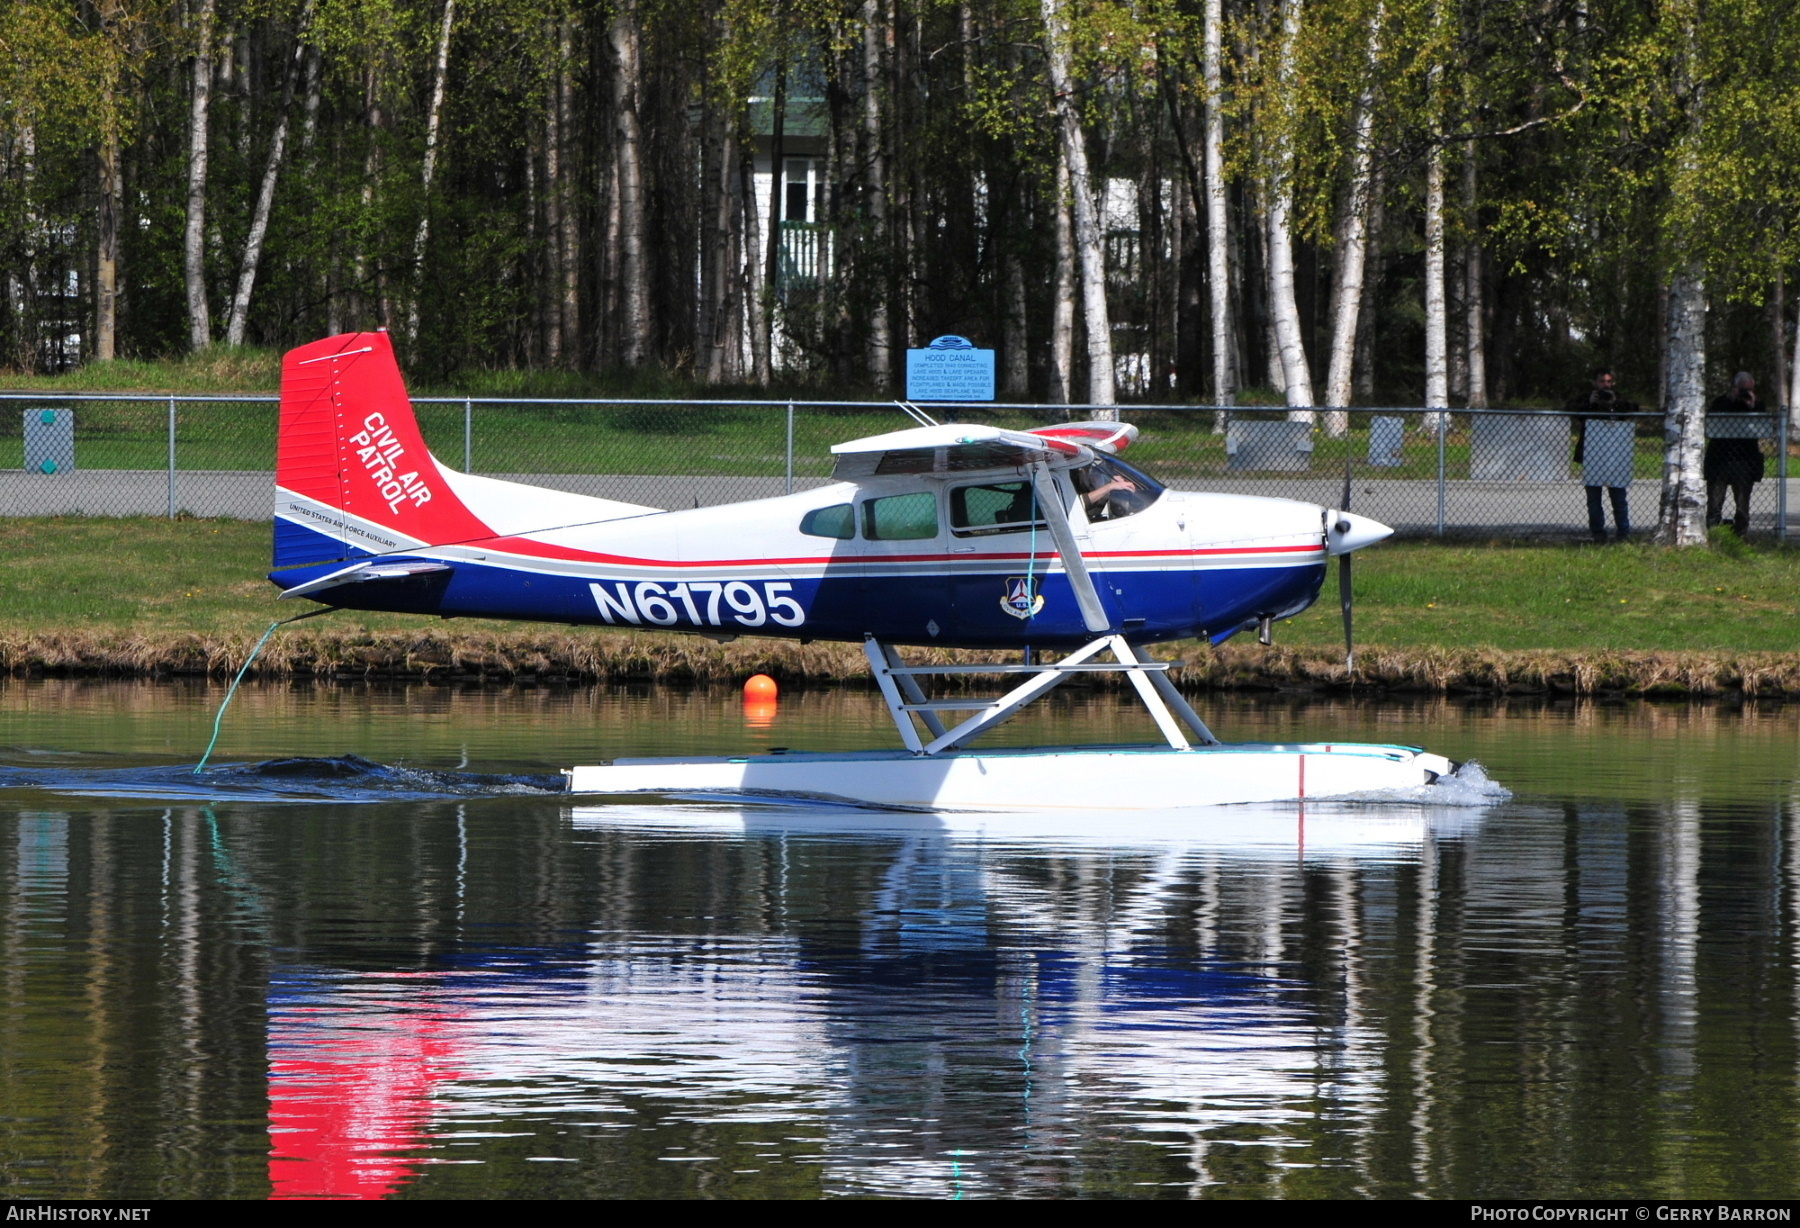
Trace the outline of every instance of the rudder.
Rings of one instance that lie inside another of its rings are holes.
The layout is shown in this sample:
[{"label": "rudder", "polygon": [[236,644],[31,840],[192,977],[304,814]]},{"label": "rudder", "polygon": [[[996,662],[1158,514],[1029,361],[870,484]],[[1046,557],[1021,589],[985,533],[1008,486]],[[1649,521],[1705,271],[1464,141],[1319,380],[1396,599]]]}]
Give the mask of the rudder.
[{"label": "rudder", "polygon": [[293,350],[284,357],[279,421],[274,562],[275,569],[345,561],[370,555],[482,538],[490,532],[449,488],[423,439],[386,331],[337,335]]}]

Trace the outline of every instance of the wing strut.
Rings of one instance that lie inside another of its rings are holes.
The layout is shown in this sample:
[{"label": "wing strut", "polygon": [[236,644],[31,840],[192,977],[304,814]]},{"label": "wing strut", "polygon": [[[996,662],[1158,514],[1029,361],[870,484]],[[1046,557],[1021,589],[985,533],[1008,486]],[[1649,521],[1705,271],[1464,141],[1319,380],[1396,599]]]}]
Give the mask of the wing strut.
[{"label": "wing strut", "polygon": [[1088,631],[1097,634],[1108,631],[1111,625],[1075,538],[1068,512],[1047,465],[1039,461],[1030,468],[1040,510],[1046,520]]}]

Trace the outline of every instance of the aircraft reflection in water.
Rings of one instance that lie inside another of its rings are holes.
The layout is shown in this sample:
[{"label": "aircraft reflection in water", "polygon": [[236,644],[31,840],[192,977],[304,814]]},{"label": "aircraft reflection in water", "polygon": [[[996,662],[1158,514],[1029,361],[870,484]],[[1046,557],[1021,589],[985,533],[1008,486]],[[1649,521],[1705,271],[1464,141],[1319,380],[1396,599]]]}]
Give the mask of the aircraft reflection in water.
[{"label": "aircraft reflection in water", "polygon": [[[967,831],[944,828],[959,816],[883,815],[861,839],[891,840],[892,855],[861,912],[861,930],[833,949],[784,931],[733,935],[629,934],[579,947],[464,951],[445,969],[422,973],[356,973],[309,966],[275,970],[268,1007],[270,1174],[276,1197],[385,1197],[434,1164],[470,1163],[479,1140],[531,1136],[546,1122],[627,1129],[647,1103],[688,1122],[755,1125],[771,1143],[814,1130],[824,1190],[868,1194],[1031,1192],[1034,1145],[1062,1156],[1101,1123],[1181,1156],[1205,1179],[1207,1134],[1226,1126],[1279,1136],[1317,1113],[1321,1098],[1350,1107],[1377,1093],[1379,1039],[1351,1012],[1326,1040],[1281,949],[1284,913],[1303,873],[1323,871],[1346,897],[1358,890],[1359,862],[1415,861],[1433,823],[1423,811],[1362,809],[1333,815],[1285,810],[1244,817],[1251,844],[1223,835],[1203,842],[1153,821],[1112,838],[1143,871],[1126,890],[1061,885],[1043,870],[1058,841],[1039,824],[1019,827],[1024,843],[1010,843],[991,816],[965,816]],[[813,838],[844,818],[793,810],[648,806],[574,809],[575,828]],[[819,888],[784,874],[770,905],[780,916]],[[1196,953],[1168,949],[1171,916],[1194,917]],[[1037,1179],[1047,1190],[1059,1180],[1048,1165]],[[995,1128],[1017,1141],[995,1149]],[[1437,811],[1440,823],[1475,820]]]}]

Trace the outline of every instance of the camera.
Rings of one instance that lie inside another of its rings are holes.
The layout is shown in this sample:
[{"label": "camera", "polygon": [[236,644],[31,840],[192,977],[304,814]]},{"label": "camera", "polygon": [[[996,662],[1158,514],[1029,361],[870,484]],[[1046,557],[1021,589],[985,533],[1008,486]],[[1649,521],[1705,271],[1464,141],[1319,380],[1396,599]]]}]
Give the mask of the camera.
[{"label": "camera", "polygon": [[1593,394],[1592,399],[1593,403],[1602,405],[1611,404],[1617,400],[1616,393],[1611,389],[1597,389]]}]

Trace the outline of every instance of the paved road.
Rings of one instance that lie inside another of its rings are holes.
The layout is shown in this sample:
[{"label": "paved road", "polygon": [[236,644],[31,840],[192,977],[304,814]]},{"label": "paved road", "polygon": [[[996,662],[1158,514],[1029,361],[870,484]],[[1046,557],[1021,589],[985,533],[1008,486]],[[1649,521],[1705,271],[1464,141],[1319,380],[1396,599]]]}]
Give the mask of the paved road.
[{"label": "paved road", "polygon": [[[54,475],[0,470],[0,516],[86,515],[165,516],[169,509],[169,478],[164,471],[84,470]],[[1586,533],[1586,503],[1582,487],[1572,482],[1539,483],[1450,481],[1446,487],[1446,525],[1454,533],[1565,535]],[[785,483],[781,477],[652,475],[535,475],[497,474],[492,476],[590,495],[667,508],[714,505],[783,494]],[[265,520],[272,515],[273,474],[253,471],[179,471],[175,483],[175,509],[197,516]],[[1352,500],[1354,510],[1384,522],[1409,535],[1432,533],[1437,524],[1437,486],[1433,480],[1358,478]],[[1282,497],[1335,506],[1341,495],[1341,478],[1299,476],[1279,479],[1221,479],[1204,485],[1206,490]],[[1633,526],[1648,527],[1655,522],[1659,492],[1654,483],[1638,482],[1630,490]],[[1777,485],[1771,479],[1756,487],[1754,529],[1774,531]],[[1800,535],[1800,478],[1788,479],[1789,531]],[[824,478],[797,479],[798,490],[824,485]]]}]

